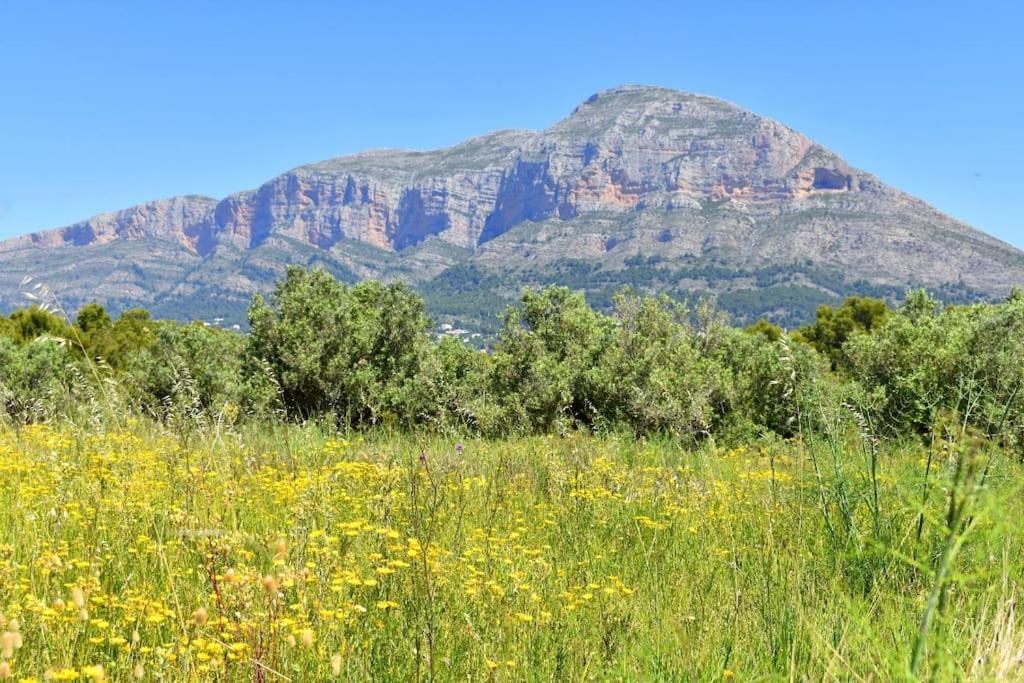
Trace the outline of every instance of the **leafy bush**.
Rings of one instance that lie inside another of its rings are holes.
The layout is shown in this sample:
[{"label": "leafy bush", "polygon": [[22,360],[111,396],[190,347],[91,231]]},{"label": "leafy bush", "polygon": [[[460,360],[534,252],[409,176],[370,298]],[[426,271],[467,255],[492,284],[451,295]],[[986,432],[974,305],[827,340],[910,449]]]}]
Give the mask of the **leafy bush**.
[{"label": "leafy bush", "polygon": [[352,426],[413,421],[418,411],[414,383],[428,349],[427,322],[422,300],[404,285],[364,281],[354,286],[344,285],[322,270],[307,271],[293,266],[273,294],[271,307],[259,296],[255,297],[249,312],[251,332],[247,349],[253,361],[267,364],[280,391],[285,408],[294,416],[302,418],[332,413],[339,424]]},{"label": "leafy bush", "polygon": [[7,324],[8,335],[16,341],[24,343],[46,336],[58,338],[66,338],[71,336],[71,330],[65,321],[59,316],[40,306],[30,306],[32,307],[17,310],[12,313]]},{"label": "leafy bush", "polygon": [[[581,296],[558,286],[524,293],[521,305],[507,313],[500,343],[493,356],[490,393],[499,404],[498,431],[524,430],[544,433],[578,424],[592,429],[625,428],[640,434],[659,433],[700,441],[731,415],[738,397],[737,372],[749,353],[729,354],[729,345],[735,335],[710,308],[700,311],[695,325],[687,309],[665,297],[646,298],[627,292],[618,296],[612,317],[592,311]],[[754,338],[745,336],[749,344],[755,344]]]},{"label": "leafy bush", "polygon": [[863,332],[855,334],[842,348],[852,375],[874,398],[874,408],[891,433],[926,433],[931,430],[940,411],[956,411],[965,425],[972,425],[1021,449],[1024,444],[1024,412],[1021,401],[1024,384],[1024,297],[1017,293],[1001,305],[956,306],[941,310],[939,303],[922,291],[910,293],[901,309],[882,327],[870,334]]},{"label": "leafy bush", "polygon": [[76,323],[79,332],[74,338],[83,344],[85,352],[91,360],[107,365],[116,370],[121,370],[131,363],[134,355],[146,353],[157,342],[156,329],[160,324],[152,320],[148,311],[141,309],[130,309],[123,312],[116,322],[111,323],[109,317],[103,309],[91,303],[79,312]]},{"label": "leafy bush", "polygon": [[691,323],[688,309],[665,298],[642,298],[626,292],[617,299],[614,342],[608,346],[600,367],[603,391],[599,400],[604,415],[611,421],[630,425],[637,433],[660,432],[699,439],[706,436],[729,408],[734,398],[733,374],[723,363],[719,352],[725,330],[715,320],[705,317],[706,324],[696,327]]},{"label": "leafy bush", "polygon": [[[727,442],[769,432],[787,438],[851,428],[897,435],[930,434],[940,413],[957,413],[962,423],[1024,453],[1024,293],[1018,289],[1005,303],[943,307],[924,290],[911,292],[896,311],[877,298],[852,297],[836,308],[819,307],[816,322],[792,334],[763,319],[742,330],[733,327],[707,302],[692,311],[665,296],[654,298],[620,291],[602,313],[577,292],[558,286],[525,290],[518,305],[506,309],[494,352],[478,352],[452,336],[432,343],[422,298],[404,285],[365,281],[351,286],[322,271],[292,267],[269,301],[255,296],[249,311],[251,332],[247,337],[217,328],[152,320],[146,310],[127,310],[115,321],[96,303],[81,308],[73,325],[41,306],[22,309],[0,320],[0,395],[4,414],[18,420],[41,420],[76,412],[95,415],[101,397],[108,412],[127,404],[162,419],[214,417],[236,419],[266,416],[281,409],[288,418],[332,421],[341,428],[424,425],[487,434],[620,430],[698,442],[713,436]],[[489,283],[479,272],[453,272],[451,282],[463,288]],[[559,266],[567,273],[592,279],[601,274],[569,260]],[[636,262],[630,267],[654,269],[655,262]]]},{"label": "leafy bush", "polygon": [[593,424],[599,413],[600,394],[599,361],[601,355],[612,339],[614,327],[611,319],[596,312],[588,306],[582,295],[563,287],[549,287],[542,290],[528,290],[524,292],[520,306],[511,308],[505,313],[499,344],[494,353],[490,387],[500,406],[500,427],[509,430],[518,428],[543,432],[578,421],[583,424]]},{"label": "leafy bush", "polygon": [[486,393],[491,367],[490,356],[483,352],[472,349],[456,338],[446,336],[430,348],[424,358],[415,382],[414,399],[417,421],[427,423],[439,429],[451,428],[489,433],[498,431],[497,407]]},{"label": "leafy bush", "polygon": [[17,344],[8,338],[0,337],[0,406],[8,417],[20,421],[36,421],[53,417],[66,408],[73,385],[81,378],[81,374],[66,346],[59,338],[41,337],[25,344]]},{"label": "leafy bush", "polygon": [[742,368],[740,412],[750,420],[758,429],[770,431],[785,437],[796,436],[802,428],[818,426],[817,414],[826,398],[820,390],[823,377],[820,358],[812,349],[782,335],[778,340],[752,343],[747,339],[734,352],[736,356],[735,364]]},{"label": "leafy bush", "polygon": [[185,410],[210,414],[226,414],[233,418],[244,401],[242,365],[244,341],[240,335],[226,330],[207,327],[199,323],[184,325],[173,322],[162,322],[153,325],[154,340],[129,358],[126,370],[126,385],[145,413],[158,416],[170,409]]},{"label": "leafy bush", "polygon": [[843,345],[856,332],[870,332],[884,324],[888,315],[888,307],[884,301],[867,297],[850,297],[839,307],[821,306],[817,308],[816,322],[800,329],[801,336],[819,351],[830,358],[834,368],[843,365],[846,359],[843,353]]},{"label": "leafy bush", "polygon": [[1024,290],[1015,290],[1004,305],[979,307],[977,316],[974,320],[973,333],[966,346],[965,365],[960,383],[966,391],[968,399],[960,408],[969,420],[982,426],[987,433],[997,438],[1020,453],[1024,453]]}]

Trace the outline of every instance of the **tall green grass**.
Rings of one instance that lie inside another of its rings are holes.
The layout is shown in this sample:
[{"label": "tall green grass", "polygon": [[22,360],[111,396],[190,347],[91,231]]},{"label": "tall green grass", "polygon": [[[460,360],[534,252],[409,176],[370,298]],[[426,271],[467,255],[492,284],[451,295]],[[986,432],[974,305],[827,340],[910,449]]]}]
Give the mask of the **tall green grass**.
[{"label": "tall green grass", "polygon": [[[763,438],[740,448],[681,448],[671,441],[575,434],[493,441],[382,433],[344,439],[313,426],[229,428],[210,422],[192,431],[142,422],[114,432],[87,426],[9,428],[0,433],[0,496],[11,503],[0,522],[0,605],[8,632],[14,619],[23,646],[1,658],[17,677],[96,676],[127,680],[135,674],[169,680],[476,679],[507,680],[894,680],[1011,679],[1023,676],[1024,633],[1016,622],[1016,589],[1023,576],[1021,466],[981,438],[951,427],[938,430],[931,444],[876,442],[866,421],[845,418],[815,438]],[[84,608],[74,607],[74,588],[86,595]]]}]

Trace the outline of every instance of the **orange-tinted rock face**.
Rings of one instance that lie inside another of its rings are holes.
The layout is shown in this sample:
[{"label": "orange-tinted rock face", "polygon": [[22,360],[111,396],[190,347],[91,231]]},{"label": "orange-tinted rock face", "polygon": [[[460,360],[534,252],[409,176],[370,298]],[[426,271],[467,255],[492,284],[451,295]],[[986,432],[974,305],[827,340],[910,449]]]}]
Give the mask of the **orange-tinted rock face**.
[{"label": "orange-tinted rock face", "polygon": [[102,245],[119,239],[132,240],[155,238],[179,243],[194,249],[203,226],[211,221],[216,200],[202,197],[178,197],[150,202],[116,212],[102,214],[64,228],[30,235],[6,242],[0,248],[9,249],[18,246],[36,245],[42,247]]}]

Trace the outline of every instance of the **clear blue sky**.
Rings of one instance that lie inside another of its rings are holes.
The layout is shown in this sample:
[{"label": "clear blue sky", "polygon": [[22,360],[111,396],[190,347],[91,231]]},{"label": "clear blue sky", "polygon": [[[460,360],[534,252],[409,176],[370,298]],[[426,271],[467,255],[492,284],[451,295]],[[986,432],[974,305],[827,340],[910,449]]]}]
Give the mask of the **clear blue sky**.
[{"label": "clear blue sky", "polygon": [[385,3],[313,2],[93,2],[0,0],[0,237],[56,226],[149,199],[188,193],[217,196],[252,187],[296,165],[374,147],[434,148],[498,128],[545,128],[595,91],[625,83],[653,84],[719,96],[786,123],[840,153],[854,164],[1019,247],[1024,247],[1024,10],[1019,2],[982,0],[815,2],[802,1],[548,2]]}]

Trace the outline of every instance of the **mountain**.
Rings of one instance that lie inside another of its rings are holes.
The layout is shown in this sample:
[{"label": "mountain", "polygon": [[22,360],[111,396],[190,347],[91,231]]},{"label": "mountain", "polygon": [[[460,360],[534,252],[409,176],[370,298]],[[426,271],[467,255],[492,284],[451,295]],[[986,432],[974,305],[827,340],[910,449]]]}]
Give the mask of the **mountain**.
[{"label": "mountain", "polygon": [[435,319],[477,329],[493,328],[495,313],[525,285],[555,282],[585,290],[594,303],[603,307],[623,284],[692,299],[713,290],[722,306],[742,320],[764,315],[788,325],[808,319],[817,305],[853,293],[893,296],[912,286],[930,287],[950,302],[997,297],[1024,280],[1024,254],[853,167],[832,152],[790,128],[718,99],[654,87],[624,86],[593,95],[566,118],[545,131],[499,131],[437,151],[374,150],[292,169],[258,188],[218,200],[194,195],[154,201],[61,228],[0,242],[0,308],[23,304],[17,289],[25,275],[48,284],[68,310],[95,299],[116,310],[139,304],[167,317],[244,321],[246,303],[254,292],[267,292],[289,263],[321,265],[347,281],[370,277],[404,280],[422,289]]}]

